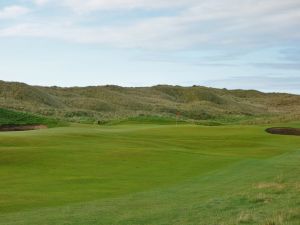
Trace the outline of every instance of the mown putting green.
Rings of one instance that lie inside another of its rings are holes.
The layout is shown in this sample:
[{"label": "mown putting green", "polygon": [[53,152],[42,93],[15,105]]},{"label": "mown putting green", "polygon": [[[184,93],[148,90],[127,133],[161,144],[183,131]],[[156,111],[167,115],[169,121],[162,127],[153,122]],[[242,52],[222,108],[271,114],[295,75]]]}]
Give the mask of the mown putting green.
[{"label": "mown putting green", "polygon": [[0,225],[23,224],[54,225],[67,224],[85,225],[104,224],[204,224],[208,225],[255,224],[267,225],[272,224],[300,224],[300,167],[300,138],[295,136],[279,136],[266,133],[264,126],[226,126],[210,127],[187,125],[147,125],[98,126],[82,125],[73,125],[69,127],[34,131],[0,133]]}]

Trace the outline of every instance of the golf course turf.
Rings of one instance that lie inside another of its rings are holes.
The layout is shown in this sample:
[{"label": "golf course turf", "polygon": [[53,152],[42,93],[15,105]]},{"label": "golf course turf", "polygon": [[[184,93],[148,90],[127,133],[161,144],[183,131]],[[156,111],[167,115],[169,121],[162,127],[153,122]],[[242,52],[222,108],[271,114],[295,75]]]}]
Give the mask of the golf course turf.
[{"label": "golf course turf", "polygon": [[[284,225],[300,225],[300,138],[296,136],[271,135],[265,131],[268,126],[251,126],[241,125],[212,127],[191,125],[177,125],[134,124],[110,126],[80,125],[74,124],[68,127],[18,132],[0,132],[0,225],[59,225],[156,224],[232,225],[239,224]],[[289,126],[299,126],[299,124],[289,124]]]}]

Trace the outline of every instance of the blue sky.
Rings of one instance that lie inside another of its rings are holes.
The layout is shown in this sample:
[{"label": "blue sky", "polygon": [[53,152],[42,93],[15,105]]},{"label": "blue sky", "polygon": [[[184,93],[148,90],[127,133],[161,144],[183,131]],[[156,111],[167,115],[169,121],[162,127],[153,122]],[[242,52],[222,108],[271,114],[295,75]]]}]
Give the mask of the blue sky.
[{"label": "blue sky", "polygon": [[201,85],[225,88],[257,89],[267,91],[300,93],[300,0],[175,0],[38,0],[1,0],[0,5],[0,80],[18,81],[36,85],[80,86],[113,84],[125,86],[147,86],[159,84],[184,85]]}]

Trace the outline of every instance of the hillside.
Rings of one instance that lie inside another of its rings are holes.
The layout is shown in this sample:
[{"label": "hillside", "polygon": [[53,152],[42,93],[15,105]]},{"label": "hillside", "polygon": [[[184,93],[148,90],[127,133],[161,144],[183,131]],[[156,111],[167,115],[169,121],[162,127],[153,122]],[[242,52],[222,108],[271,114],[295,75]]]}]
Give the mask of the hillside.
[{"label": "hillside", "polygon": [[30,113],[18,112],[17,111],[0,108],[0,126],[11,125],[47,125],[48,127],[52,127],[56,126],[60,124],[60,122],[53,119],[48,118],[31,114]]},{"label": "hillside", "polygon": [[277,120],[284,121],[300,119],[300,96],[296,95],[276,93],[264,93],[252,90],[233,90],[209,88],[200,86],[186,87],[161,85],[150,87],[144,87],[128,88],[116,86],[98,86],[65,88],[57,87],[50,87],[32,86],[22,83],[8,82],[0,81],[0,107],[24,111],[46,116],[52,116],[66,119],[70,121],[92,122],[99,121],[103,122],[113,120],[124,120],[122,119],[150,116],[156,116],[170,118],[174,119],[178,111],[182,120],[203,121],[217,121],[222,123],[243,122],[265,122]]}]

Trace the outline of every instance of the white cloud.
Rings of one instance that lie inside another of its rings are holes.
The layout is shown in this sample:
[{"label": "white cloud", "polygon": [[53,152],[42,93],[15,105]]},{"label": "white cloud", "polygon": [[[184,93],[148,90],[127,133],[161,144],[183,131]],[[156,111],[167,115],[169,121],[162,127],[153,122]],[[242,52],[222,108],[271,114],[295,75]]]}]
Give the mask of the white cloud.
[{"label": "white cloud", "polygon": [[201,1],[193,0],[116,0],[63,0],[59,1],[53,0],[34,0],[39,4],[49,3],[66,6],[77,12],[87,12],[95,10],[105,10],[143,8],[156,8],[167,7],[172,8],[185,5],[180,12],[171,16],[161,16],[137,20],[128,25],[114,25],[106,24],[98,25],[96,20],[93,26],[80,26],[80,20],[88,17],[88,14],[74,16],[74,23],[66,24],[63,20],[55,23],[42,22],[38,22],[27,24],[22,23],[0,30],[0,36],[18,36],[55,38],[75,42],[101,44],[106,46],[154,49],[174,49],[197,48],[236,48],[249,49],[253,47],[259,47],[276,45],[280,43],[292,41],[299,41],[300,37],[300,0],[287,0],[283,1],[279,0],[205,0]]},{"label": "white cloud", "polygon": [[[152,9],[167,8],[169,9],[181,7],[186,7],[191,9],[190,12],[196,12],[199,16],[210,17],[230,15],[233,14],[242,14],[247,15],[255,13],[265,13],[274,12],[274,10],[284,10],[291,7],[299,7],[300,2],[297,0],[287,0],[283,1],[279,0],[226,0],[221,1],[217,0],[175,0],[117,0],[49,0],[32,0],[37,4],[51,3],[57,5],[68,7],[73,10],[79,12],[85,12],[101,10],[111,10],[134,9]],[[200,11],[203,15],[199,14]]]},{"label": "white cloud", "polygon": [[146,9],[169,8],[189,5],[189,4],[197,1],[193,0],[179,0],[175,1],[167,0],[108,0],[63,0],[59,2],[61,4],[72,9],[73,10],[77,12],[86,12],[100,10],[111,10],[130,9],[134,9],[141,8]]},{"label": "white cloud", "polygon": [[30,8],[29,10],[28,8],[16,5],[13,5],[5,7],[2,9],[0,9],[0,19],[9,19],[16,18],[20,16],[24,15],[30,12]]},{"label": "white cloud", "polygon": [[50,2],[50,0],[34,0],[34,3],[41,6],[46,4]]}]

